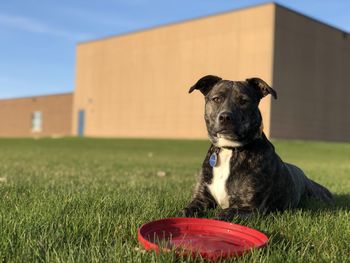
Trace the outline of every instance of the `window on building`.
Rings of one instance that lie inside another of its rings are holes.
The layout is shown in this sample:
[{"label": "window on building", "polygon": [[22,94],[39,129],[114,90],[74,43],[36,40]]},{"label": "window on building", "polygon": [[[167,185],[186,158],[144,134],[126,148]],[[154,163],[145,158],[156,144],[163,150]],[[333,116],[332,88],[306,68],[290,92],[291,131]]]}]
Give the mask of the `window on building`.
[{"label": "window on building", "polygon": [[42,130],[42,112],[40,111],[36,111],[32,113],[32,132],[41,132]]}]

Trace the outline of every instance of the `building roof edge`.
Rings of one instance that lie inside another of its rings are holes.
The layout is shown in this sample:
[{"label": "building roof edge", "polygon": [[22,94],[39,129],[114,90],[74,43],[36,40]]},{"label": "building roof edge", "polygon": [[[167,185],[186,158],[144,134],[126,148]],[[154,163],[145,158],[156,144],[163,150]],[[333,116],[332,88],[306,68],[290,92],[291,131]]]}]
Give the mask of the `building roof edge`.
[{"label": "building roof edge", "polygon": [[286,6],[277,2],[274,2],[275,6],[281,8],[298,15],[313,21],[323,25],[329,27],[342,33],[349,34],[350,34],[350,32],[349,32],[326,22],[320,20],[309,15],[307,15],[299,11],[297,11],[294,9]]},{"label": "building roof edge", "polygon": [[95,42],[106,40],[114,38],[122,37],[145,32],[153,30],[170,26],[183,24],[189,22],[200,20],[213,17],[227,14],[246,10],[269,5],[277,5],[275,2],[271,1],[270,2],[266,2],[247,6],[233,9],[229,10],[202,16],[171,22],[158,25],[152,26],[146,28],[129,31],[117,34],[109,35],[99,38],[83,41],[78,42],[77,45],[81,45],[88,44]]},{"label": "building roof edge", "polygon": [[350,32],[348,32],[335,26],[303,13],[295,10],[282,4],[278,3],[278,1],[269,1],[267,2],[261,3],[238,8],[229,10],[208,15],[200,16],[198,17],[171,22],[139,29],[125,32],[118,34],[108,35],[104,37],[83,41],[77,43],[77,46],[88,44],[95,42],[102,41],[114,38],[122,37],[135,34],[149,31],[169,26],[177,25],[189,22],[208,18],[223,15],[234,12],[245,11],[243,10],[251,9],[267,5],[273,5],[280,8],[284,9],[311,20],[323,25],[329,27],[342,33],[348,35]]},{"label": "building roof edge", "polygon": [[65,95],[74,95],[74,92],[65,92],[63,93],[46,94],[40,95],[33,95],[17,97],[4,98],[0,98],[0,102],[5,101],[15,100],[24,99],[32,99],[42,97],[58,96]]}]

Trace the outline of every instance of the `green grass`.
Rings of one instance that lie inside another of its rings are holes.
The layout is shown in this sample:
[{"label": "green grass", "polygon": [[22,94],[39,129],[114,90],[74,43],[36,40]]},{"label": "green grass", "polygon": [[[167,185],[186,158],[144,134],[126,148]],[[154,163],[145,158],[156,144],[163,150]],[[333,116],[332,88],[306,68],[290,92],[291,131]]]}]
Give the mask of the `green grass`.
[{"label": "green grass", "polygon": [[[195,175],[200,167],[208,146],[208,142],[202,141],[150,140],[70,139],[0,139],[0,262],[170,262],[175,260],[174,254],[162,254],[158,256],[153,253],[142,250],[137,242],[137,230],[140,225],[151,220],[175,216],[189,202],[195,182]],[[302,209],[263,216],[257,216],[244,220],[235,219],[235,222],[255,228],[266,233],[271,238],[268,247],[255,251],[240,258],[236,262],[350,262],[350,144],[294,141],[274,141],[277,151],[284,160],[299,165],[312,178],[328,187],[336,196],[336,206],[332,208],[316,203],[309,203]],[[167,172],[165,177],[156,176],[159,171]]]}]

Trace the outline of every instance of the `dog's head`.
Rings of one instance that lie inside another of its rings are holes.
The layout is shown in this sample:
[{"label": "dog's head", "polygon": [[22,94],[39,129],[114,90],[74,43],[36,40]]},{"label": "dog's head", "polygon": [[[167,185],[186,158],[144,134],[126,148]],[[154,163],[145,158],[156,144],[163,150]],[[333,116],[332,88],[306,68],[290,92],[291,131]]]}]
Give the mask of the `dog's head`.
[{"label": "dog's head", "polygon": [[262,118],[258,106],[261,99],[270,93],[276,100],[277,94],[266,82],[259,78],[251,78],[244,81],[235,81],[223,80],[216,76],[209,75],[198,80],[196,84],[190,88],[189,93],[196,89],[200,90],[205,97],[205,119],[209,137],[212,143],[218,147],[237,147],[248,143],[261,135],[262,131]]}]

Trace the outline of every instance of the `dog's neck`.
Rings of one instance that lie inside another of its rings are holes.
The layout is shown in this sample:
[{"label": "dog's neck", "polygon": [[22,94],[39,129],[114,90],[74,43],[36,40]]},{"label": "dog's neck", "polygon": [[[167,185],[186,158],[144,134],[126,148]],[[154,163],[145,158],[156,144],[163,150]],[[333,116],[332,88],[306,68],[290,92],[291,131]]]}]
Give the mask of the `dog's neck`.
[{"label": "dog's neck", "polygon": [[232,140],[227,139],[222,137],[218,137],[217,141],[214,143],[213,144],[216,148],[221,149],[221,148],[225,149],[229,149],[233,150],[238,149],[242,149],[247,146],[250,145],[259,140],[262,139],[266,138],[265,134],[262,132],[257,132],[254,137],[249,140],[238,141]]},{"label": "dog's neck", "polygon": [[231,140],[221,137],[222,138],[218,138],[216,143],[214,145],[219,148],[234,148],[241,147],[245,145],[243,142]]}]

